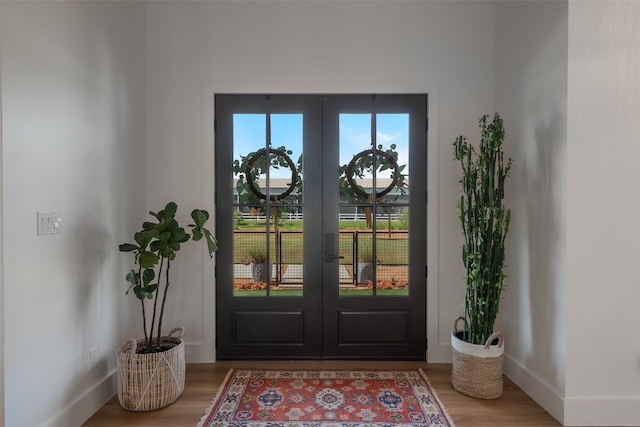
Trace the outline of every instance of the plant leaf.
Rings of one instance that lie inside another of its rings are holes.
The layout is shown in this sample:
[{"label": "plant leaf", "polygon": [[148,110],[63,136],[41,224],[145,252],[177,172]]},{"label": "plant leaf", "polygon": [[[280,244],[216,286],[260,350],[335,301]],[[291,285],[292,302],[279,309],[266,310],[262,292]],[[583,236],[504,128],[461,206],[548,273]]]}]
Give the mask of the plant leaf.
[{"label": "plant leaf", "polygon": [[162,217],[167,219],[171,219],[174,218],[177,211],[177,206],[175,202],[169,202],[165,207],[163,211]]},{"label": "plant leaf", "polygon": [[138,260],[138,262],[143,269],[147,269],[152,267],[156,265],[158,263],[159,259],[157,255],[155,253],[147,251],[145,251],[140,253]]},{"label": "plant leaf", "polygon": [[134,285],[138,284],[138,276],[134,270],[132,268],[126,276],[126,281]]},{"label": "plant leaf", "polygon": [[142,281],[143,285],[148,285],[155,277],[155,270],[151,268],[148,268],[143,271],[142,276]]}]

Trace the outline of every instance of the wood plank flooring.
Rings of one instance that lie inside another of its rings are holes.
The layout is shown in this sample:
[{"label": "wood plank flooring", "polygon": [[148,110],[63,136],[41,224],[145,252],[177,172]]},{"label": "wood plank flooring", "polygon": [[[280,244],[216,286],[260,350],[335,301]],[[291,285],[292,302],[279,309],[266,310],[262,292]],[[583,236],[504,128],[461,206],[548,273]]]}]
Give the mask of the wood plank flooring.
[{"label": "wood plank flooring", "polygon": [[535,427],[560,426],[560,424],[509,380],[505,378],[503,397],[495,400],[483,400],[471,398],[458,393],[451,386],[449,380],[451,369],[451,364],[429,364],[425,362],[391,361],[387,362],[373,361],[223,361],[212,364],[188,364],[187,369],[185,391],[178,401],[165,408],[147,413],[128,412],[121,408],[116,396],[105,405],[88,421],[82,426],[89,427],[119,426],[156,427],[195,427],[210,404],[216,391],[222,382],[229,368],[316,369],[423,369],[457,427],[490,427],[503,426],[516,427],[520,426]]}]

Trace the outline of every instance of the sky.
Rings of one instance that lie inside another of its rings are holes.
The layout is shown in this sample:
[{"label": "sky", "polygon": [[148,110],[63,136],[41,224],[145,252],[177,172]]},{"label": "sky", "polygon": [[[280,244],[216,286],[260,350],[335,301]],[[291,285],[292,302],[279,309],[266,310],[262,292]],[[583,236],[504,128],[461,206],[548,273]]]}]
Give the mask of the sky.
[{"label": "sky", "polygon": [[[367,149],[371,148],[371,114],[341,114],[339,122],[340,165],[348,164],[355,154]],[[234,119],[234,160],[264,147],[266,138],[266,114],[235,114]],[[398,165],[407,165],[403,173],[408,174],[408,126],[409,114],[377,114],[376,145],[382,144],[384,149],[388,149],[392,144],[396,144],[398,155]],[[283,146],[292,151],[291,159],[296,162],[302,151],[303,119],[302,114],[271,114],[271,136],[272,148]],[[285,169],[271,171],[271,178],[289,178],[291,173]],[[389,175],[381,172],[377,177],[384,177]]]}]

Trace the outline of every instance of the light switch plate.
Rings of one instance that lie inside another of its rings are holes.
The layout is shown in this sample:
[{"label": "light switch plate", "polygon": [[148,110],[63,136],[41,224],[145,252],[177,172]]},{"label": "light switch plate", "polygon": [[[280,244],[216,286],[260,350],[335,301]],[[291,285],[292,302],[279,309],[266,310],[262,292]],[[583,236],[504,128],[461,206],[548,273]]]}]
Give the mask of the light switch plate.
[{"label": "light switch plate", "polygon": [[37,212],[37,235],[59,234],[61,230],[61,214],[56,212]]}]

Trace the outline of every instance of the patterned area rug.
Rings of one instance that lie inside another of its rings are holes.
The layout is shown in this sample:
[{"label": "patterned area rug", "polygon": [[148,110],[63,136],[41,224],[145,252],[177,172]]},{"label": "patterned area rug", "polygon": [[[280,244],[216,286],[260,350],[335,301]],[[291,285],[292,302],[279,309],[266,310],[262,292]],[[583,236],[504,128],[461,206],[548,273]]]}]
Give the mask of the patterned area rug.
[{"label": "patterned area rug", "polygon": [[417,371],[299,370],[232,370],[227,375],[207,413],[197,427],[374,427],[401,426],[424,427],[453,427],[453,423],[422,370]]}]

